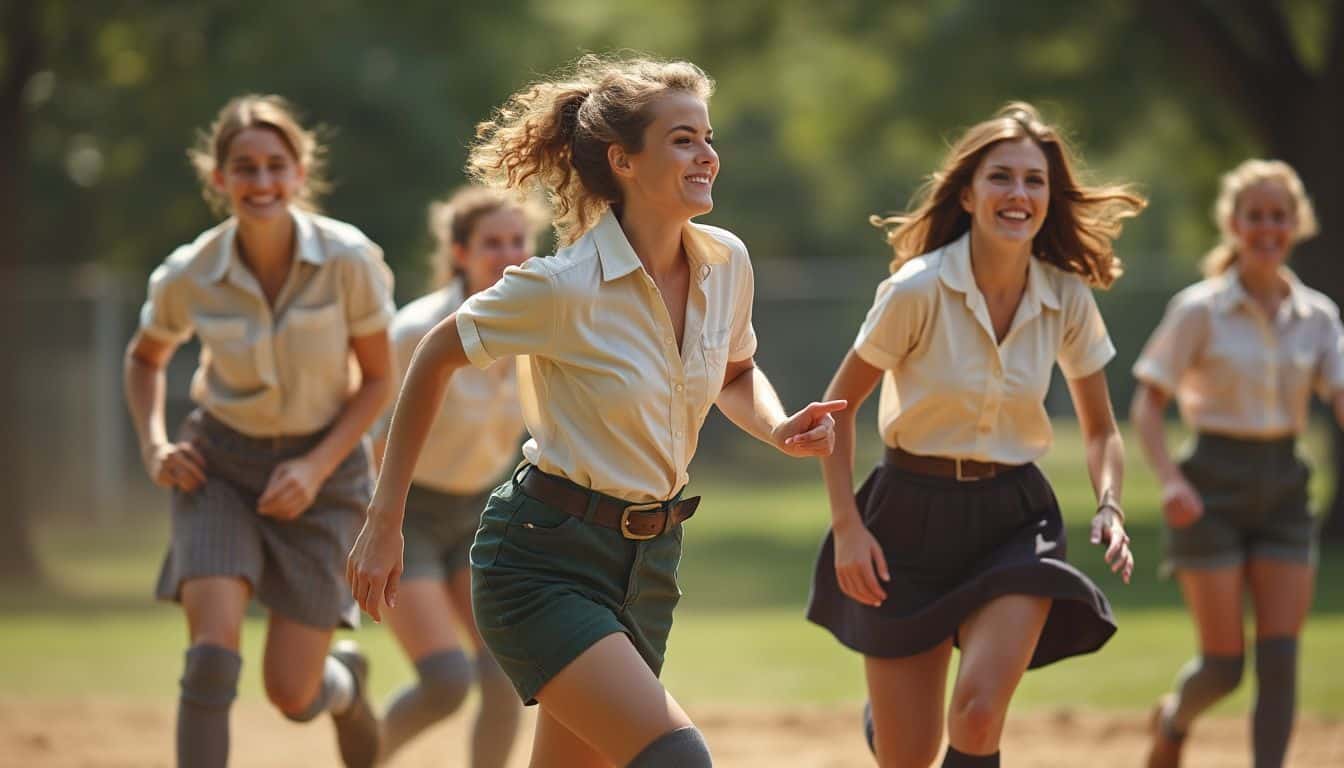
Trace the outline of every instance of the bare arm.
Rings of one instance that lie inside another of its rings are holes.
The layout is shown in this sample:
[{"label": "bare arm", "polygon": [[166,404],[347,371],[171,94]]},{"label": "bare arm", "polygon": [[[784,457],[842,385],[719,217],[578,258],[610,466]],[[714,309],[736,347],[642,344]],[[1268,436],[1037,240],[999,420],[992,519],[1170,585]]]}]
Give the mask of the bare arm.
[{"label": "bare arm", "polygon": [[1148,383],[1140,383],[1131,405],[1130,418],[1138,434],[1142,450],[1161,485],[1163,514],[1168,524],[1175,528],[1187,527],[1204,514],[1202,499],[1183,475],[1168,451],[1163,415],[1170,396],[1163,390]]},{"label": "bare arm", "polygon": [[366,520],[347,562],[347,580],[357,601],[376,621],[381,621],[381,605],[394,606],[402,567],[402,526],[405,502],[416,462],[442,403],[444,391],[452,373],[469,363],[456,326],[456,313],[435,326],[418,345],[411,359],[402,389],[394,407],[381,469]]},{"label": "bare arm", "polygon": [[728,419],[749,434],[791,456],[823,456],[831,453],[834,437],[834,420],[831,414],[846,408],[846,403],[837,401],[812,403],[792,416],[787,416],[777,393],[763,372],[755,365],[754,358],[728,363],[723,386],[715,403]]},{"label": "bare arm", "polygon": [[869,396],[882,376],[882,370],[867,363],[851,349],[842,362],[826,391],[827,400],[841,400],[852,403],[852,407],[835,414],[836,449],[828,456],[821,457],[821,467],[831,509],[837,579],[843,592],[854,600],[870,605],[879,605],[887,596],[879,581],[889,580],[885,558],[880,545],[864,525],[854,499],[853,481],[856,411]]},{"label": "bare arm", "polygon": [[1133,570],[1133,556],[1129,549],[1121,505],[1124,468],[1124,453],[1123,440],[1115,420],[1103,369],[1083,378],[1069,380],[1068,384],[1084,439],[1089,475],[1100,507],[1092,522],[1091,543],[1107,545],[1105,560],[1127,583]]},{"label": "bare arm", "polygon": [[205,460],[196,448],[188,443],[173,443],[169,441],[165,427],[166,367],[178,345],[157,340],[138,331],[128,345],[124,358],[123,377],[124,391],[132,422],[137,433],[142,461],[150,477],[155,483],[165,487],[176,487],[192,493],[205,482]]}]

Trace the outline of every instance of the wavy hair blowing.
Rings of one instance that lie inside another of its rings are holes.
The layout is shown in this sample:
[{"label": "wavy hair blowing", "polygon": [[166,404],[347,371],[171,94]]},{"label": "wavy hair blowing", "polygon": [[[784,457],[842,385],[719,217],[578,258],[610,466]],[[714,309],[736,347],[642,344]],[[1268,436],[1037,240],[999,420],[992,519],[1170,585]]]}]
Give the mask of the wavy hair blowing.
[{"label": "wavy hair blowing", "polygon": [[435,241],[435,249],[431,256],[434,288],[442,288],[462,272],[455,262],[452,251],[452,245],[466,246],[482,218],[499,211],[511,211],[520,214],[524,219],[528,243],[534,242],[538,231],[546,222],[546,210],[537,202],[530,199],[520,200],[500,190],[474,185],[468,185],[460,188],[446,198],[430,204],[428,212],[428,228]]},{"label": "wavy hair blowing", "polygon": [[1248,159],[1221,177],[1220,192],[1214,207],[1213,216],[1220,233],[1220,242],[1206,254],[1201,263],[1202,273],[1209,278],[1228,271],[1237,261],[1236,238],[1231,225],[1244,191],[1261,183],[1270,182],[1280,184],[1292,198],[1297,224],[1293,240],[1294,244],[1315,236],[1319,229],[1313,205],[1298,174],[1288,163],[1276,160]]},{"label": "wavy hair blowing", "polygon": [[480,183],[526,192],[539,188],[545,192],[554,210],[554,223],[561,245],[572,243],[588,230],[608,206],[621,204],[621,191],[607,161],[607,147],[616,143],[632,154],[642,150],[644,131],[654,118],[649,108],[656,98],[670,91],[686,91],[708,101],[715,83],[692,62],[644,59],[608,59],[589,54],[551,79],[533,83],[512,96],[487,121],[480,123],[468,158],[467,173]]},{"label": "wavy hair blowing", "polygon": [[963,209],[960,197],[990,149],[1001,143],[1031,139],[1047,158],[1050,195],[1045,222],[1032,243],[1035,257],[1083,277],[1092,287],[1107,288],[1124,272],[1120,260],[1114,253],[1112,241],[1120,234],[1124,219],[1136,216],[1148,203],[1126,185],[1083,185],[1075,174],[1076,157],[1060,131],[1043,121],[1035,107],[1022,101],[1005,104],[992,118],[968,129],[949,151],[941,169],[930,175],[916,194],[910,211],[887,217],[870,216],[870,223],[885,231],[886,239],[896,253],[890,267],[893,273],[908,260],[953,242],[971,228],[971,216]]},{"label": "wavy hair blowing", "polygon": [[325,176],[326,149],[319,139],[317,132],[303,127],[293,106],[280,95],[245,94],[231,99],[220,111],[208,130],[199,133],[197,143],[186,152],[202,186],[202,195],[213,211],[219,215],[228,214],[228,200],[214,185],[214,173],[226,163],[232,141],[246,129],[261,128],[274,132],[286,146],[293,158],[305,171],[305,180],[294,199],[295,205],[316,212],[321,211],[317,199],[330,188]]}]

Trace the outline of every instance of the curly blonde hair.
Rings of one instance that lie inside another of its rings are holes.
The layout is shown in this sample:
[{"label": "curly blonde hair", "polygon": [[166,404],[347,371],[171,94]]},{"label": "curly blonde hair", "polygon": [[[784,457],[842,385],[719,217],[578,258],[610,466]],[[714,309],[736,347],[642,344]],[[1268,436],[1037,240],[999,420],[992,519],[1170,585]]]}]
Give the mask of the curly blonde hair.
[{"label": "curly blonde hair", "polygon": [[559,243],[570,244],[585,233],[608,207],[621,203],[621,192],[608,163],[607,148],[614,143],[635,154],[643,148],[644,129],[654,120],[649,107],[657,97],[671,91],[688,92],[708,101],[715,83],[692,62],[645,59],[608,59],[589,54],[580,58],[572,67],[547,80],[534,83],[511,96],[490,119],[479,124],[466,167],[470,176],[481,183],[527,192],[540,187],[551,201]]},{"label": "curly blonde hair", "polygon": [[1228,271],[1237,261],[1236,240],[1231,224],[1244,191],[1263,182],[1279,183],[1292,197],[1297,224],[1293,240],[1295,244],[1317,235],[1319,228],[1313,205],[1298,174],[1289,164],[1279,160],[1248,159],[1221,177],[1220,192],[1214,207],[1213,216],[1220,233],[1220,242],[1207,253],[1200,264],[1205,277],[1212,277]]},{"label": "curly blonde hair", "polygon": [[1001,143],[1029,139],[1040,148],[1047,158],[1050,196],[1045,222],[1033,241],[1035,257],[1083,277],[1091,287],[1108,288],[1123,272],[1121,261],[1114,253],[1112,242],[1120,233],[1124,219],[1136,216],[1148,203],[1126,185],[1082,185],[1075,173],[1076,158],[1060,131],[1043,121],[1035,107],[1022,101],[1006,104],[992,118],[969,128],[951,147],[941,169],[930,175],[916,194],[911,211],[891,216],[870,216],[870,223],[882,230],[896,255],[890,265],[893,273],[906,261],[937,249],[961,237],[971,226],[971,216],[964,209],[959,198],[990,149]]},{"label": "curly blonde hair", "polygon": [[320,141],[316,131],[305,129],[298,120],[294,107],[280,95],[245,94],[232,99],[222,108],[208,130],[200,132],[196,143],[187,153],[201,183],[203,197],[214,212],[220,215],[228,214],[228,199],[214,186],[213,175],[226,162],[232,141],[243,131],[250,128],[262,128],[274,132],[286,146],[296,163],[304,169],[306,178],[294,198],[295,205],[316,212],[321,210],[317,199],[330,188],[324,176],[326,148]]}]

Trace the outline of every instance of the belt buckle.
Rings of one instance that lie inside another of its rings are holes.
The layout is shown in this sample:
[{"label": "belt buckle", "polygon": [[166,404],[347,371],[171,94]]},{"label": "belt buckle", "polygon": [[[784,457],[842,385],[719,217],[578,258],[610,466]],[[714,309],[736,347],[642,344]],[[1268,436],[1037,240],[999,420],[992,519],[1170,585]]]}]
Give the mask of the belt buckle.
[{"label": "belt buckle", "polygon": [[955,466],[955,479],[959,482],[974,482],[993,477],[995,472],[992,466],[987,473],[979,475],[965,475],[963,471],[963,458],[954,458]]},{"label": "belt buckle", "polygon": [[625,506],[620,519],[620,532],[625,539],[636,541],[644,541],[654,539],[667,529],[667,517],[664,518],[663,530],[650,534],[637,534],[628,529],[629,518],[632,512],[646,512],[663,508],[664,504],[659,502],[632,504]]}]

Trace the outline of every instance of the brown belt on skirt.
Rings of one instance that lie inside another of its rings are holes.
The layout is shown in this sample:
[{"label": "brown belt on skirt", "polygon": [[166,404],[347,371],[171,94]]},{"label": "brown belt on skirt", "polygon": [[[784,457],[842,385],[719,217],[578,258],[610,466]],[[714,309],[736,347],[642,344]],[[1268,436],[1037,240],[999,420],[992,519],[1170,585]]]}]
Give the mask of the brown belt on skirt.
[{"label": "brown belt on skirt", "polygon": [[[529,464],[522,471],[521,487],[526,494],[569,515],[603,527],[618,531],[624,538],[637,541],[653,539],[685,521],[693,515],[700,501],[700,497],[659,502],[631,503],[589,489],[562,478],[548,474]],[[591,501],[593,505],[591,516],[587,513]]]},{"label": "brown belt on skirt", "polygon": [[1016,468],[1019,466],[992,462],[984,462],[975,460],[913,454],[900,448],[886,447],[884,457],[886,463],[899,469],[917,474],[961,481],[975,481],[987,479]]}]

